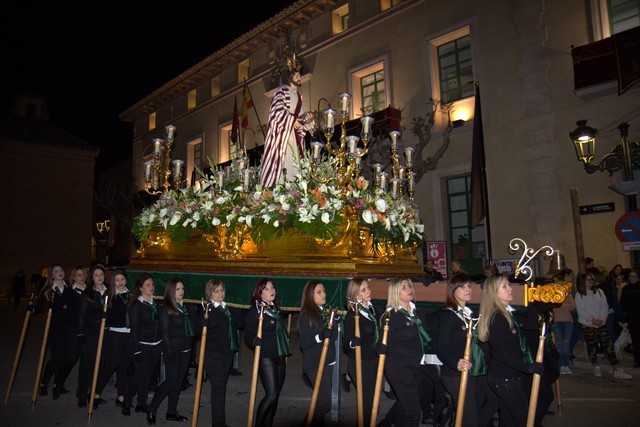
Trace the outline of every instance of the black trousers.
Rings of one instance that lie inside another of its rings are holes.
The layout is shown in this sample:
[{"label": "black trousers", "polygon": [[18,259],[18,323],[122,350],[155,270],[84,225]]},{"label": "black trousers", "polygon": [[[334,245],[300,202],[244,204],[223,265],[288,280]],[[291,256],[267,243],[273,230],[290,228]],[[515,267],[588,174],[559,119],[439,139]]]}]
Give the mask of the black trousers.
[{"label": "black trousers", "polygon": [[385,426],[393,424],[396,427],[415,427],[419,426],[421,419],[420,387],[423,380],[424,372],[421,365],[405,365],[388,359],[385,363],[385,375],[396,396],[396,400],[385,416],[382,424]]},{"label": "black trousers", "polygon": [[[68,327],[66,333],[64,354],[60,369],[58,378],[54,382],[61,386],[63,386],[71,371],[81,356],[80,345],[78,342],[77,333],[77,328],[73,327]],[[80,376],[80,369],[77,375]]]},{"label": "black trousers", "polygon": [[257,427],[272,427],[275,416],[277,410],[279,397],[286,377],[286,361],[284,357],[276,357],[274,358],[261,358],[259,362],[259,375],[265,394],[258,406],[255,421]]},{"label": "black trousers", "polygon": [[499,398],[500,426],[519,427],[525,427],[527,423],[527,419],[529,402],[529,393],[525,391],[527,381],[522,376],[510,378],[498,378],[488,375],[488,380],[491,387]]},{"label": "black trousers", "polygon": [[156,391],[149,407],[150,411],[156,412],[159,406],[166,396],[169,395],[167,413],[176,414],[179,397],[182,387],[182,382],[190,365],[191,355],[191,349],[183,352],[179,352],[176,356],[175,360],[170,360],[164,359],[165,365],[165,379],[160,385]]},{"label": "black trousers", "polygon": [[131,341],[131,337],[130,333],[123,332],[105,331],[105,342],[103,350],[101,368],[98,379],[96,389],[96,394],[101,395],[113,373],[116,372],[116,380],[117,396],[124,396],[128,379],[132,356]]},{"label": "black trousers", "polygon": [[[378,360],[377,357],[373,359],[362,360],[362,388],[363,410],[363,426],[369,426],[370,422],[377,374]],[[357,387],[355,359],[349,358],[347,364],[347,371],[357,389]]]},{"label": "black trousers", "polygon": [[48,385],[51,379],[55,374],[54,384],[61,384],[58,379],[64,359],[65,350],[66,330],[62,327],[56,326],[50,328],[49,334],[47,338],[47,344],[50,354],[49,358],[42,373],[40,381],[41,384]]},{"label": "black trousers", "polygon": [[137,405],[146,405],[148,397],[150,380],[151,375],[159,361],[161,354],[161,344],[155,345],[140,345],[141,352],[133,357],[135,368],[134,374],[128,382],[124,396],[124,404],[131,405],[134,396],[137,396]]},{"label": "black trousers", "polygon": [[211,400],[212,422],[212,427],[224,427],[226,424],[226,388],[235,353],[222,353],[210,351],[205,351],[205,357],[204,366],[207,372],[207,376],[211,386]]},{"label": "black trousers", "polygon": [[[99,339],[97,331],[96,333],[89,333],[85,334],[85,341],[80,346],[82,357],[80,365],[78,384],[78,395],[80,396],[89,394],[92,385],[93,375],[97,353],[97,348]],[[103,344],[103,350],[104,348],[104,342]]]},{"label": "black trousers", "polygon": [[[322,376],[320,382],[316,404],[311,424],[314,427],[318,426],[320,427],[325,425],[324,421],[326,413],[330,412],[331,406],[332,377],[334,365],[325,365],[324,367]],[[318,371],[317,367],[304,371],[304,373],[309,379],[314,387]]]}]

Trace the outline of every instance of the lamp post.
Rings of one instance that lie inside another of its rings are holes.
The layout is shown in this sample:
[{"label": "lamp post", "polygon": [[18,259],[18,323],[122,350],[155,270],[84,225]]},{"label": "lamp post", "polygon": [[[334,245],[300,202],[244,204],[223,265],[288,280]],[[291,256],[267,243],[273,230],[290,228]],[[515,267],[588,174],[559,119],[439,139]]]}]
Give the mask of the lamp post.
[{"label": "lamp post", "polygon": [[621,123],[618,127],[621,137],[620,143],[601,159],[599,163],[591,162],[595,156],[595,150],[597,130],[588,126],[586,120],[580,120],[576,122],[578,127],[569,134],[573,142],[579,162],[583,162],[586,172],[590,174],[600,171],[607,171],[611,177],[615,171],[623,169],[623,181],[608,187],[622,195],[627,196],[628,208],[631,212],[637,210],[635,195],[640,194],[640,182],[633,179],[633,167],[640,167],[640,143],[629,141],[628,132],[629,127],[628,123]]},{"label": "lamp post", "polygon": [[[595,150],[597,130],[588,126],[586,120],[580,120],[576,122],[578,127],[569,134],[574,144],[578,160],[583,162],[586,172],[590,174],[600,171],[607,171],[611,177],[615,171],[623,170],[623,181],[609,186],[614,191],[626,197],[626,212],[638,211],[636,197],[640,192],[640,180],[634,180],[633,167],[640,167],[640,143],[629,141],[628,131],[629,127],[628,123],[623,122],[618,127],[621,139],[619,143],[597,163],[591,162],[595,156]],[[633,251],[633,262],[636,267],[640,262],[640,251]]]}]

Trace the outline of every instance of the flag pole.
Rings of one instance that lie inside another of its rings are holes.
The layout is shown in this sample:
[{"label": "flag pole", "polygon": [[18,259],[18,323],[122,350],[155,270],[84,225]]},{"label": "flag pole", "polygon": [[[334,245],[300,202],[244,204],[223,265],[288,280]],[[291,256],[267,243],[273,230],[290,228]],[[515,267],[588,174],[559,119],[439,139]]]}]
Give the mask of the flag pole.
[{"label": "flag pole", "polygon": [[256,106],[249,88],[247,84],[246,78],[243,78],[243,83],[251,100],[253,103],[254,109],[259,126],[264,138],[266,138],[265,130],[264,129],[261,123],[259,115],[258,115]]},{"label": "flag pole", "polygon": [[[473,134],[471,200],[472,209],[471,216],[471,228],[475,228],[482,219],[485,219],[486,255],[488,262],[492,261],[491,231],[488,192],[484,146],[483,126],[481,108],[479,83],[475,81],[475,100],[474,113]],[[474,189],[475,185],[479,187],[479,192]],[[480,200],[476,200],[479,196]]]}]

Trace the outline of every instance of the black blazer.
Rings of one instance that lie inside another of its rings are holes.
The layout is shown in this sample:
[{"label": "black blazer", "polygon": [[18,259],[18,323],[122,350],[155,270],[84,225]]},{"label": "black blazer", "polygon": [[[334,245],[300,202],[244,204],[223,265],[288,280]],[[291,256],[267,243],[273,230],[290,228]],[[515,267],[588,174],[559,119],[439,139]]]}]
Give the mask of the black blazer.
[{"label": "black blazer", "polygon": [[[231,350],[231,342],[229,336],[229,321],[225,313],[219,308],[215,308],[211,305],[208,318],[205,322],[204,312],[198,322],[200,329],[205,325],[207,326],[206,347],[205,351],[208,353],[215,353],[232,354],[238,350]],[[232,327],[235,329],[244,329],[244,315],[241,309],[235,308],[227,305],[231,315]]]},{"label": "black blazer", "polygon": [[[380,317],[374,312],[376,316],[373,320],[369,320],[364,314],[360,313],[359,322],[362,360],[367,360],[376,359],[378,356],[374,348],[376,341],[375,332],[376,324]],[[355,335],[355,314],[353,310],[349,310],[346,315],[344,321],[344,335],[343,348],[350,359],[355,359],[355,348],[352,349],[351,340]],[[378,339],[382,340],[382,330],[380,327]]]},{"label": "black blazer", "polygon": [[[269,358],[280,357],[278,352],[276,328],[276,319],[269,316],[265,310],[263,319],[262,330],[262,340],[260,358]],[[250,349],[254,350],[253,340],[257,336],[257,332],[259,320],[259,311],[257,307],[253,306],[246,311],[244,322],[245,326],[244,335],[245,343]],[[280,310],[280,315],[284,322],[284,313]]]},{"label": "black blazer", "polygon": [[[323,333],[324,325],[321,323],[315,326],[310,325],[309,321],[308,312],[304,311],[300,315],[298,322],[299,344],[303,354],[303,372],[315,371],[318,367],[323,346],[323,341],[318,342],[316,336]],[[334,362],[336,357],[335,350],[335,341],[338,337],[338,330],[337,323],[340,319],[334,319],[331,338],[328,348],[325,361],[325,366]],[[312,382],[315,379],[311,378]]]}]

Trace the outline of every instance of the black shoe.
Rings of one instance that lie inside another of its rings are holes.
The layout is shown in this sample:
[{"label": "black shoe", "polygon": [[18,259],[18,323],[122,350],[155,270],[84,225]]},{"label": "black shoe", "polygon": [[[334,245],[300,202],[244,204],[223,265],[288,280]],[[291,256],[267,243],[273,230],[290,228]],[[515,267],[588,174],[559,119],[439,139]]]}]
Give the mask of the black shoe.
[{"label": "black shoe", "polygon": [[151,411],[148,411],[147,414],[147,423],[150,425],[155,425],[156,420],[156,416],[155,412]]},{"label": "black shoe", "polygon": [[233,368],[230,372],[230,375],[233,376],[242,376],[242,373],[237,369]]},{"label": "black shoe", "polygon": [[41,396],[47,396],[48,392],[47,387],[48,386],[44,384],[40,384],[39,389],[38,395]]},{"label": "black shoe", "polygon": [[99,397],[95,398],[94,399],[93,408],[94,410],[98,408],[99,405],[106,404],[107,402],[107,401]]},{"label": "black shoe", "polygon": [[66,394],[69,393],[69,389],[68,391],[63,385],[61,388],[61,392],[62,394]]},{"label": "black shoe", "polygon": [[62,390],[63,388],[59,386],[54,384],[54,386],[52,390],[52,396],[53,400],[58,400],[60,397],[62,393]]},{"label": "black shoe", "polygon": [[135,412],[137,413],[144,412],[142,413],[147,413],[148,411],[148,406],[145,404],[137,404],[135,407]]},{"label": "black shoe", "polygon": [[131,405],[123,402],[121,411],[123,415],[128,416],[132,415],[131,414]]},{"label": "black shoe", "polygon": [[80,407],[82,408],[87,406],[88,400],[88,396],[86,395],[82,395],[78,397],[78,407]]},{"label": "black shoe", "polygon": [[166,416],[166,420],[173,421],[181,422],[189,420],[188,419],[188,418],[179,414],[180,413],[167,413]]},{"label": "black shoe", "polygon": [[351,383],[347,376],[347,374],[342,374],[341,377],[341,383],[343,388],[346,393],[349,393],[350,391],[350,383]]},{"label": "black shoe", "polygon": [[123,400],[120,400],[116,398],[115,401],[115,406],[120,407],[124,406],[123,405]]}]

